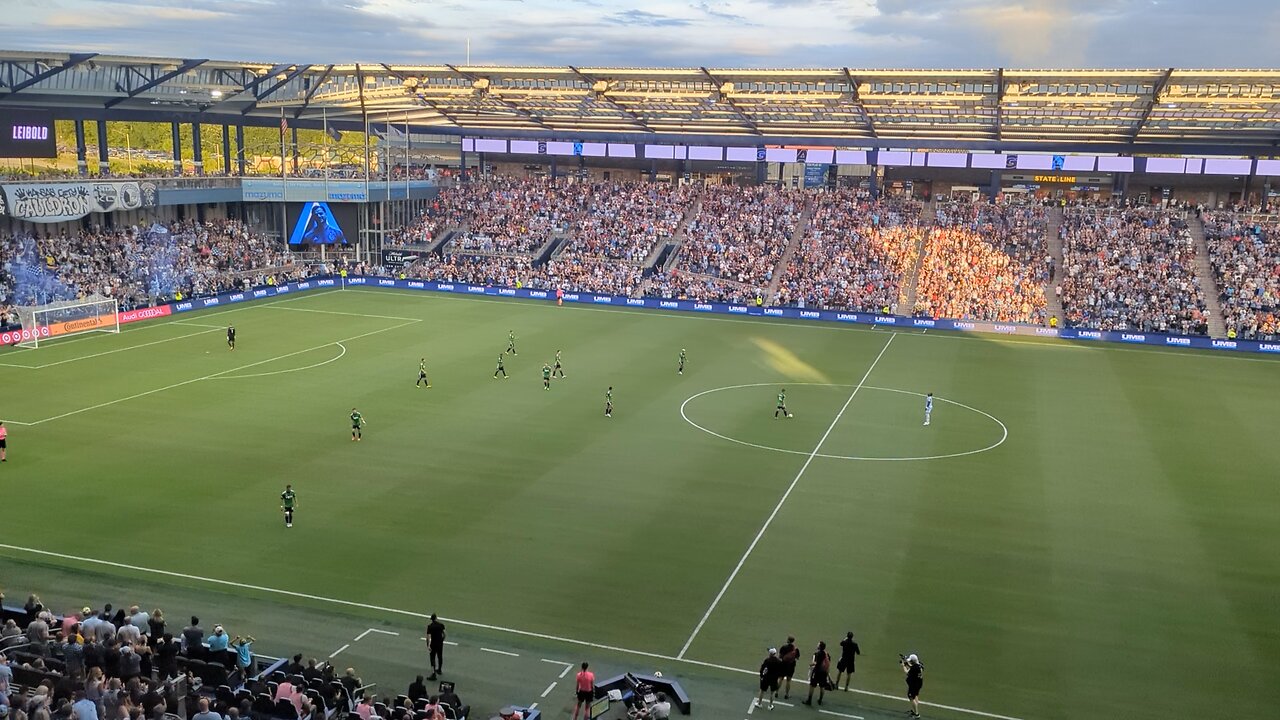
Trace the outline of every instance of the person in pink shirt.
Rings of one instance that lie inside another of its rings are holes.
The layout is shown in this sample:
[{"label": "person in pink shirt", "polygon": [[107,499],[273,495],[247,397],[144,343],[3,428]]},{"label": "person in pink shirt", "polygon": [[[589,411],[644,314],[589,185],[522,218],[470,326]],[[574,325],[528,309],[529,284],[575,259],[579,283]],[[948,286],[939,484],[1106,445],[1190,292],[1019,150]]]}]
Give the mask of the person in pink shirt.
[{"label": "person in pink shirt", "polygon": [[573,718],[577,719],[580,707],[583,711],[585,720],[590,720],[591,705],[594,700],[594,674],[590,671],[588,662],[582,662],[581,670],[576,676],[576,697]]},{"label": "person in pink shirt", "polygon": [[7,428],[5,428],[2,421],[0,421],[0,462],[4,462],[7,461],[6,455],[7,445]]}]

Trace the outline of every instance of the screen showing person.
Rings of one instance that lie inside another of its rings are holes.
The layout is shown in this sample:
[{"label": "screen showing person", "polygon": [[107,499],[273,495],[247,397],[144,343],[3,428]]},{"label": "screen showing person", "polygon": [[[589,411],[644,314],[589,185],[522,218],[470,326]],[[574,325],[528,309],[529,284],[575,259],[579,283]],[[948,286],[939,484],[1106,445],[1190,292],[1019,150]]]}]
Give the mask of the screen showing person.
[{"label": "screen showing person", "polygon": [[347,244],[348,240],[327,203],[319,202],[310,202],[303,205],[289,241],[290,245],[317,244]]}]

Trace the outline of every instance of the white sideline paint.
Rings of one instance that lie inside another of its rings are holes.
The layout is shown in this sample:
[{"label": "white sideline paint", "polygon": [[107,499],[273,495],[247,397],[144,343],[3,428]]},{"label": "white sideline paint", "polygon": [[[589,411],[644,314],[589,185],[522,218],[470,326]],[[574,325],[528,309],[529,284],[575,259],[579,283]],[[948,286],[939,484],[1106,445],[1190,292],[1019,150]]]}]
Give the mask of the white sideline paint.
[{"label": "white sideline paint", "polygon": [[552,682],[544,691],[540,696],[542,698],[546,698],[554,689],[557,686],[558,682]]},{"label": "white sideline paint", "polygon": [[519,654],[511,652],[481,647],[480,651],[512,657],[519,657]]},{"label": "white sideline paint", "polygon": [[358,642],[371,633],[378,633],[395,636],[399,636],[398,632],[389,631],[373,628],[369,628],[359,634],[352,642]]},{"label": "white sideline paint", "polygon": [[332,659],[350,647],[350,644],[344,644],[343,646],[336,650],[328,656],[328,659]]},{"label": "white sideline paint", "polygon": [[57,415],[28,423],[14,423],[28,425],[38,425],[150,395],[201,381],[218,378],[242,370],[258,366],[338,344],[397,329],[422,320],[415,320],[326,343],[222,371],[143,392]]},{"label": "white sideline paint", "polygon": [[813,461],[847,409],[894,340],[897,334],[890,334],[889,338],[851,393],[813,449],[776,505],[759,530],[680,650],[676,657],[682,659],[744,565],[806,471]]},{"label": "white sideline paint", "polygon": [[[133,565],[117,562],[0,543],[1,549],[66,560],[222,586],[381,612],[419,619],[430,619],[430,614],[299,592]],[[633,649],[536,632],[453,618],[445,617],[442,620],[463,626],[630,655],[650,658],[739,674],[758,676],[758,670],[738,668],[710,662]],[[921,701],[921,705],[997,720],[1024,720],[1017,717]],[[851,688],[849,692],[893,700],[903,700],[901,696]],[[446,645],[458,645],[454,642],[446,641]]]}]

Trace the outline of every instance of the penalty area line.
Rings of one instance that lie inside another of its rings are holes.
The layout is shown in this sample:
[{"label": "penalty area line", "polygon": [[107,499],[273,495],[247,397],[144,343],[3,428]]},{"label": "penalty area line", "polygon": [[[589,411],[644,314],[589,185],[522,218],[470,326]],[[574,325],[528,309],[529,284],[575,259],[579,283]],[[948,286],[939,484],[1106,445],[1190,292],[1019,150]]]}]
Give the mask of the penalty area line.
[{"label": "penalty area line", "polygon": [[[269,587],[128,564],[113,561],[72,555],[58,552],[0,543],[0,549],[29,554],[180,579],[195,582],[271,594],[419,619],[429,619],[430,615],[425,613]],[[758,670],[740,668],[683,657],[679,657],[559,636],[442,616],[441,620],[464,626],[493,632],[543,640],[683,664],[738,674],[757,676]],[[963,713],[995,720],[1024,720],[1016,717],[922,701],[921,705]],[[893,700],[902,700],[902,696],[850,688],[849,692]],[[446,645],[456,646],[456,642],[446,641]],[[562,677],[574,666],[569,665]],[[337,651],[346,650],[349,644]]]}]

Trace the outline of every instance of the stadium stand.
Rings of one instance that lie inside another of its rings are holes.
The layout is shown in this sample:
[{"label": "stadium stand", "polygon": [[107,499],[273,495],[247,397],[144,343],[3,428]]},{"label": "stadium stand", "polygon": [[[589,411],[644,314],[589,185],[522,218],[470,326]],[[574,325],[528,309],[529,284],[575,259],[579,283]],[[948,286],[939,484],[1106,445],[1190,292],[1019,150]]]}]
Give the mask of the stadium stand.
[{"label": "stadium stand", "polygon": [[919,202],[901,197],[889,197],[873,200],[865,190],[840,189],[818,195],[813,214],[800,245],[784,272],[778,291],[778,304],[826,309],[879,311],[883,308],[897,306],[904,281],[917,256],[917,249],[924,232],[921,223],[921,206]]},{"label": "stadium stand", "polygon": [[1064,251],[1063,303],[1069,325],[1104,329],[1203,334],[1207,332],[1204,295],[1194,271],[1195,251],[1183,212],[1141,208],[1084,209],[1070,207],[1064,215],[1061,229]]},{"label": "stadium stand", "polygon": [[1004,322],[1044,323],[1046,306],[1043,285],[1048,273],[1044,260],[1048,252],[1045,240],[1046,212],[1042,206],[1033,204],[978,203],[952,200],[937,203],[936,228],[928,234],[920,271],[915,313],[938,317]]},{"label": "stadium stand", "polygon": [[13,674],[7,688],[0,685],[0,705],[9,708],[8,720],[77,720],[92,716],[105,720],[161,720],[179,718],[202,720],[325,720],[360,715],[362,705],[382,720],[464,720],[471,711],[453,691],[416,697],[401,694],[384,702],[375,697],[351,667],[340,674],[333,665],[311,658],[304,666],[302,654],[285,660],[254,655],[246,667],[237,661],[240,642],[253,639],[234,636],[226,650],[210,636],[228,634],[217,624],[207,636],[197,617],[181,629],[168,625],[161,610],[91,608],[57,615],[46,609],[34,593],[23,607],[0,606],[0,660]]},{"label": "stadium stand", "polygon": [[38,304],[81,297],[97,293],[118,300],[123,310],[177,297],[197,297],[238,288],[297,279],[307,272],[280,243],[235,220],[213,220],[202,223],[187,221],[110,229],[96,227],[77,234],[40,235],[28,234],[0,234],[0,312],[8,316],[13,306]]},{"label": "stadium stand", "polygon": [[1238,214],[1216,211],[1202,214],[1210,262],[1220,291],[1220,298],[1228,333],[1246,339],[1275,340],[1280,333],[1280,217]]}]

